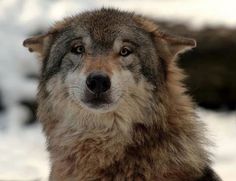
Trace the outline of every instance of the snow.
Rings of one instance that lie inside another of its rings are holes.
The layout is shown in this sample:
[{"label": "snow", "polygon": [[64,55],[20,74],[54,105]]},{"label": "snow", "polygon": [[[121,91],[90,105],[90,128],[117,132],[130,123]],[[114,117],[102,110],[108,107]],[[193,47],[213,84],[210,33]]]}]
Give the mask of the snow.
[{"label": "snow", "polygon": [[13,180],[20,180],[24,181],[31,180],[35,180],[46,181],[49,173],[49,167],[48,154],[45,150],[45,140],[43,134],[41,133],[41,129],[39,125],[35,125],[31,127],[23,127],[13,131],[8,131],[10,130],[0,132],[0,155],[1,153],[0,162],[0,180],[6,180],[4,181]]},{"label": "snow", "polygon": [[208,136],[215,144],[215,146],[213,150],[215,161],[214,167],[217,172],[222,177],[224,181],[234,181],[236,176],[236,140],[235,142],[236,136],[236,112],[226,113],[221,112],[221,113],[210,111],[202,110],[202,108],[199,112],[199,114],[200,118],[207,124],[208,132]]},{"label": "snow", "polygon": [[[223,4],[221,0],[161,0],[157,1],[153,0],[140,1],[130,0],[125,1],[121,0],[114,1],[110,0],[60,0],[56,1],[42,0],[0,0],[0,90],[6,110],[4,113],[0,113],[0,180],[46,180],[49,172],[49,166],[48,155],[45,149],[45,140],[39,124],[28,127],[22,126],[29,114],[28,110],[18,104],[21,99],[34,101],[38,82],[33,79],[25,79],[28,74],[38,74],[40,66],[34,55],[29,53],[22,45],[23,40],[39,30],[44,30],[50,26],[55,21],[82,11],[102,7],[117,7],[121,9],[134,11],[143,14],[155,17],[180,21],[186,21],[195,28],[199,28],[206,25],[223,25],[232,27],[236,27],[236,15],[235,11],[236,3],[234,0],[224,0]],[[199,109],[199,116],[207,123],[209,130],[209,135],[217,145],[213,151],[215,154],[215,163],[214,167],[225,181],[233,181],[236,176],[236,146],[235,142],[236,134],[236,113],[218,113]]]}]

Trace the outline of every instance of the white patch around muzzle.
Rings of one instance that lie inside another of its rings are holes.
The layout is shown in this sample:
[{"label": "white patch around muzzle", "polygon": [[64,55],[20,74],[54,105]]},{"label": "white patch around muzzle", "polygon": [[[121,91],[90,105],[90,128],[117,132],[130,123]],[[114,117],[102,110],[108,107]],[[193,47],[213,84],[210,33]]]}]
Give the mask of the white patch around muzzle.
[{"label": "white patch around muzzle", "polygon": [[103,103],[95,105],[92,103],[83,100],[87,100],[88,92],[89,91],[86,84],[87,76],[82,72],[69,72],[66,77],[65,82],[65,84],[68,89],[70,98],[75,102],[79,104],[84,108],[95,113],[103,113],[115,111],[118,106],[121,99],[125,98],[125,95],[127,92],[128,87],[132,86],[136,83],[135,82],[131,73],[132,72],[121,70],[123,71],[117,72],[113,72],[112,76],[110,77],[111,85],[110,89],[104,94],[104,98],[109,100],[108,103]]}]

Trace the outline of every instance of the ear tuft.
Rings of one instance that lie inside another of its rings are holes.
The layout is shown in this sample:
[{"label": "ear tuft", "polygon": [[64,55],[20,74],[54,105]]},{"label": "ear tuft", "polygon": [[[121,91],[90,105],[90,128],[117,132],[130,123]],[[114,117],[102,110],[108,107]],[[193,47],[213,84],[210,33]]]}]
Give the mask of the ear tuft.
[{"label": "ear tuft", "polygon": [[36,52],[40,54],[43,54],[43,51],[45,40],[48,35],[49,34],[44,34],[46,35],[41,35],[29,38],[25,40],[24,39],[23,46],[26,47],[27,47],[30,52]]},{"label": "ear tuft", "polygon": [[196,47],[196,41],[194,39],[181,37],[176,36],[168,34],[163,33],[163,35],[159,38],[161,38],[166,41],[169,48],[171,54],[174,56],[178,54],[186,52],[186,51],[191,49],[195,47]]},{"label": "ear tuft", "polygon": [[53,27],[50,28],[48,32],[42,35],[35,36],[24,40],[23,45],[24,47],[29,48],[27,49],[31,52],[34,52],[39,53],[42,57],[46,55],[45,54],[49,45],[51,44],[54,36],[56,35],[71,22],[72,18],[67,18],[67,19],[60,21],[56,22]]},{"label": "ear tuft", "polygon": [[160,31],[160,29],[157,24],[153,21],[147,18],[140,16],[134,16],[134,19],[141,28],[142,28],[153,35],[158,53],[164,58],[171,59],[172,59],[177,55],[193,48],[196,47],[196,41],[193,39],[188,38],[180,37],[166,33],[162,31]]}]

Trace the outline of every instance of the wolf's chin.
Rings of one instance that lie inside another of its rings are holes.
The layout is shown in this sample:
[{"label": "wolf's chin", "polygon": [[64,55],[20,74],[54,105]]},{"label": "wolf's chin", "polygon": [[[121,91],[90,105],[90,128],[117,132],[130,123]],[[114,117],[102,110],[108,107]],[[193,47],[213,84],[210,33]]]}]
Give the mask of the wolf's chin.
[{"label": "wolf's chin", "polygon": [[115,111],[117,107],[117,104],[115,103],[104,104],[98,105],[94,105],[90,103],[82,103],[81,106],[87,110],[91,112],[98,113],[106,113]]},{"label": "wolf's chin", "polygon": [[88,111],[95,113],[106,113],[115,111],[118,106],[118,101],[116,102],[110,101],[112,102],[102,103],[98,103],[88,102],[81,100],[80,101],[80,105],[85,109]]}]

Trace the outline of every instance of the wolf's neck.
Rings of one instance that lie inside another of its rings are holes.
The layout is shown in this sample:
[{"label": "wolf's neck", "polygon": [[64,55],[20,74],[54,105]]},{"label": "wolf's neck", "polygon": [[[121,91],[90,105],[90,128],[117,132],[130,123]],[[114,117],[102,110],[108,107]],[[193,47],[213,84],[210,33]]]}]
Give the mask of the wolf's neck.
[{"label": "wolf's neck", "polygon": [[[89,176],[94,174],[89,172],[98,172],[102,169],[110,168],[114,163],[118,163],[117,170],[124,168],[126,164],[133,164],[133,162],[147,162],[151,159],[158,166],[159,162],[165,168],[175,169],[179,167],[179,164],[187,167],[194,171],[208,159],[201,155],[206,155],[200,145],[198,131],[191,113],[192,109],[180,102],[176,101],[167,110],[167,106],[161,105],[159,99],[159,104],[153,104],[149,107],[145,103],[137,109],[131,107],[128,109],[120,109],[115,113],[94,115],[86,111],[74,111],[72,106],[64,107],[59,115],[57,115],[58,120],[50,131],[46,132],[49,144],[49,150],[51,154],[52,162],[58,172],[63,172],[63,175],[70,175],[74,173],[88,173]],[[44,116],[44,127],[47,128],[49,123],[53,123],[49,116]],[[138,158],[134,157],[138,154]]]}]

